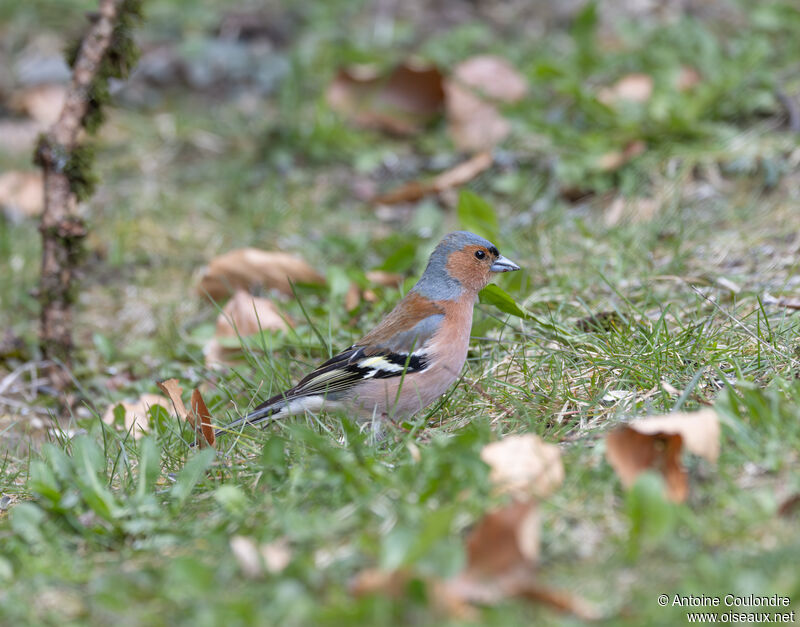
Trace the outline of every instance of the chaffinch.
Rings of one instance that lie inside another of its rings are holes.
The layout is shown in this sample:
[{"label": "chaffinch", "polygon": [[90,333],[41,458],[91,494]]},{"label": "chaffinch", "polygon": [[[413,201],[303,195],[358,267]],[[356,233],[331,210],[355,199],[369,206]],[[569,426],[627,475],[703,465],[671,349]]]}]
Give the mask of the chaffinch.
[{"label": "chaffinch", "polygon": [[328,408],[345,407],[367,417],[407,418],[426,407],[443,394],[456,380],[465,362],[468,350],[474,305],[479,291],[489,283],[495,273],[519,270],[519,266],[501,255],[491,242],[470,232],[458,231],[447,234],[433,251],[422,277],[379,324],[359,341],[321,365],[293,387],[263,402],[247,415],[233,422],[218,433],[226,432],[243,424],[258,424],[268,420]]}]

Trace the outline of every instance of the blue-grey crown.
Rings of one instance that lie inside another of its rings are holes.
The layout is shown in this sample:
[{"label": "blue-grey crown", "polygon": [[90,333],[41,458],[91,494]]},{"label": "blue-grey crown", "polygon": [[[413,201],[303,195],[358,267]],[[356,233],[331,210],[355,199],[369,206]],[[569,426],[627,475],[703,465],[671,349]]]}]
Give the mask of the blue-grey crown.
[{"label": "blue-grey crown", "polygon": [[462,295],[462,287],[460,282],[449,274],[446,268],[447,261],[451,253],[461,249],[468,245],[477,245],[489,248],[494,246],[491,242],[482,237],[467,231],[455,231],[444,236],[431,255],[424,273],[412,290],[423,296],[436,300],[455,300]]}]

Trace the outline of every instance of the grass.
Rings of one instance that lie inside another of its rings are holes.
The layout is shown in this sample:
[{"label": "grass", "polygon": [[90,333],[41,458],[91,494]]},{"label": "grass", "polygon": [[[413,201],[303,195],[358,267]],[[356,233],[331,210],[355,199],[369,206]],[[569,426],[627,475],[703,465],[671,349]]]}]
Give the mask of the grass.
[{"label": "grass", "polygon": [[[0,624],[457,624],[432,610],[433,589],[415,580],[401,598],[352,598],[347,583],[364,568],[410,568],[420,576],[451,576],[465,564],[464,533],[490,508],[505,501],[491,491],[480,447],[508,433],[534,432],[561,447],[567,474],[563,487],[542,504],[541,580],[595,602],[608,624],[675,624],[686,620],[686,608],[659,607],[657,595],[779,594],[799,599],[797,512],[780,506],[800,490],[797,450],[800,446],[798,316],[764,297],[797,294],[799,226],[796,138],[785,129],[776,90],[795,93],[798,13],[790,4],[728,5],[734,18],[684,16],[676,22],[619,18],[609,35],[593,8],[536,39],[471,16],[458,25],[421,36],[423,23],[400,19],[387,39],[363,5],[343,2],[300,8],[298,28],[284,54],[292,70],[273,96],[256,100],[163,89],[154,104],[114,110],[100,135],[98,173],[103,184],[88,206],[93,233],[78,306],[76,370],[85,402],[72,421],[43,436],[28,424],[28,415],[44,415],[54,402],[43,395],[0,408],[0,491],[11,498],[0,510]],[[391,308],[403,289],[375,288],[377,300],[345,313],[343,301],[351,280],[368,286],[364,271],[379,267],[415,278],[440,233],[477,222],[496,230],[499,249],[524,267],[479,304],[465,376],[437,409],[376,444],[344,415],[308,416],[222,440],[217,456],[187,448],[188,433],[157,409],[152,434],[139,440],[98,420],[108,403],[156,391],[153,381],[176,375],[185,387],[200,384],[217,422],[294,380],[333,348],[348,346]],[[496,154],[494,166],[468,186],[489,204],[425,200],[411,212],[377,213],[351,193],[360,182],[387,188],[428,174],[430,163],[454,158],[442,124],[407,142],[353,129],[326,109],[321,93],[339,64],[356,60],[388,64],[411,49],[447,68],[479,50],[512,59],[532,84],[530,99],[506,110],[514,132]],[[291,334],[264,334],[232,371],[212,372],[203,365],[202,349],[218,312],[194,294],[196,269],[217,253],[248,245],[296,252],[327,273],[327,288],[304,287],[280,305],[299,323]],[[710,406],[723,420],[722,453],[717,466],[687,457],[692,493],[682,506],[664,501],[658,481],[647,477],[626,493],[604,459],[604,431],[626,418]],[[0,221],[0,321],[23,338],[35,358],[36,223]],[[152,1],[142,40],[191,38],[201,46],[223,6]],[[230,546],[237,535],[261,544],[287,543],[292,558],[282,571],[248,578]],[[3,54],[15,59],[29,34],[54,23],[54,5],[41,1],[0,15],[3,29],[15,32]],[[480,611],[480,624],[571,624],[579,621],[538,606],[508,601]],[[653,98],[618,111],[597,100],[596,90],[633,71],[655,78]],[[648,150],[614,171],[597,167],[598,157],[643,139]],[[689,63],[703,76],[695,90],[671,89],[674,73]],[[0,154],[0,167],[23,168],[28,155]],[[344,39],[340,24],[345,17],[358,35]]]}]

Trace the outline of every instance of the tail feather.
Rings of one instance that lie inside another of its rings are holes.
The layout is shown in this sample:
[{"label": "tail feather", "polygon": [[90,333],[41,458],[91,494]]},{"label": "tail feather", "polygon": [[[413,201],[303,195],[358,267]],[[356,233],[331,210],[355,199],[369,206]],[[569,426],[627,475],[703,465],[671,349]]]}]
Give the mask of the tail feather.
[{"label": "tail feather", "polygon": [[252,411],[248,414],[230,423],[224,427],[215,431],[215,437],[234,431],[243,425],[257,425],[263,422],[286,407],[289,402],[284,393],[272,397],[260,404]]}]

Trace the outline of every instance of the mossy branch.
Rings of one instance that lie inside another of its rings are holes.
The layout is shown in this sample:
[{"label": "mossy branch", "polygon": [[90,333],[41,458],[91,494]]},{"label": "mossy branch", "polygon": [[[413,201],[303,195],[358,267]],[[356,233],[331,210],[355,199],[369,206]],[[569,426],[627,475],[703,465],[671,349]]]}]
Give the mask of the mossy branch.
[{"label": "mossy branch", "polygon": [[[85,35],[65,53],[72,68],[72,78],[60,116],[49,132],[40,137],[33,160],[44,170],[45,204],[40,226],[43,244],[42,269],[39,292],[41,311],[40,341],[43,354],[57,364],[69,366],[72,355],[72,321],[71,308],[75,286],[75,271],[82,257],[83,240],[86,235],[85,223],[75,213],[78,201],[84,200],[92,194],[97,178],[93,171],[94,149],[82,136],[96,132],[103,120],[103,107],[109,103],[108,82],[110,78],[125,78],[139,57],[132,36],[132,28],[141,18],[141,0],[100,0],[97,13],[90,16],[90,24]],[[48,371],[51,382],[57,389],[64,389],[71,381],[63,368],[55,366]]]}]

